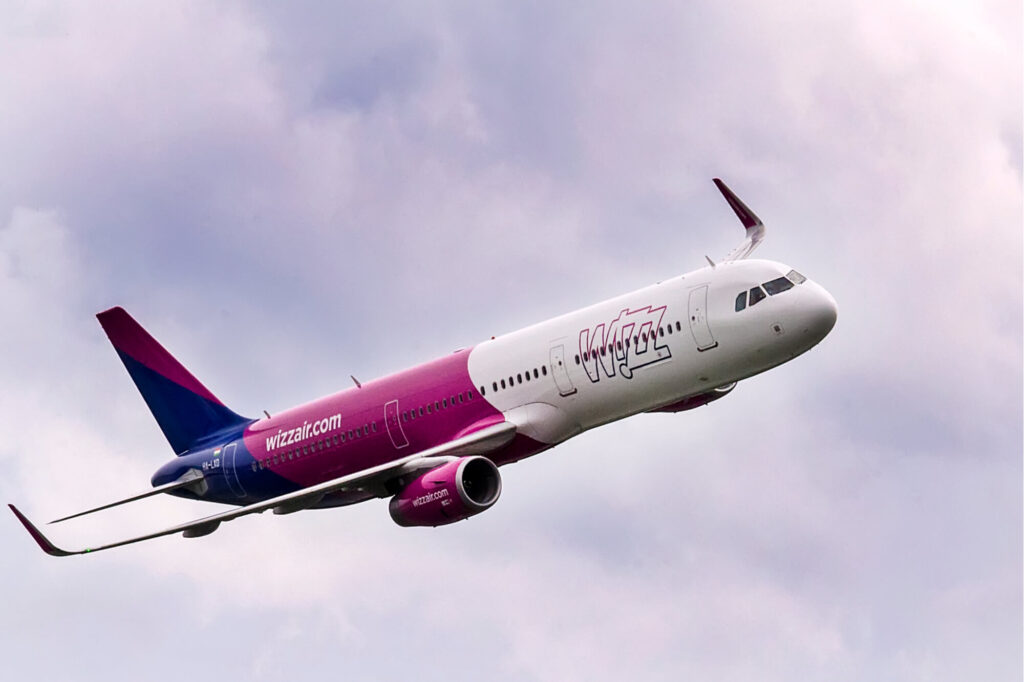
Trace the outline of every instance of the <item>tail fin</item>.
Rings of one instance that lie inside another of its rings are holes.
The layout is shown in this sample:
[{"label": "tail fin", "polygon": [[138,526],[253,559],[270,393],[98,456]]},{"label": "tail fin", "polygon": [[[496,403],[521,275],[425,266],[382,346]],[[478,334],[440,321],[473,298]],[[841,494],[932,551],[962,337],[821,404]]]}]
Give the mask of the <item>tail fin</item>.
[{"label": "tail fin", "polygon": [[203,437],[252,421],[232,412],[204,386],[150,335],[123,308],[115,307],[96,315],[99,321],[174,451],[180,455]]}]

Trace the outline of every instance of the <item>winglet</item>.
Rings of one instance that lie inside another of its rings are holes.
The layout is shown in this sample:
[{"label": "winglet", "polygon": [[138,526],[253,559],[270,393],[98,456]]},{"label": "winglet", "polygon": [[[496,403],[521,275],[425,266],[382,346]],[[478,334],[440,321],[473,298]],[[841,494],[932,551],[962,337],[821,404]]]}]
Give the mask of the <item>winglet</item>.
[{"label": "winglet", "polygon": [[762,221],[734,194],[722,180],[714,177],[713,181],[744,226],[748,230],[758,225],[763,225]]},{"label": "winglet", "polygon": [[59,557],[82,553],[84,552],[70,552],[59,548],[52,543],[12,504],[8,504],[11,510],[44,552],[50,555]]},{"label": "winglet", "polygon": [[765,237],[765,228],[760,218],[747,206],[718,178],[714,178],[713,181],[745,228],[745,240],[725,257],[721,262],[728,262],[747,258]]}]

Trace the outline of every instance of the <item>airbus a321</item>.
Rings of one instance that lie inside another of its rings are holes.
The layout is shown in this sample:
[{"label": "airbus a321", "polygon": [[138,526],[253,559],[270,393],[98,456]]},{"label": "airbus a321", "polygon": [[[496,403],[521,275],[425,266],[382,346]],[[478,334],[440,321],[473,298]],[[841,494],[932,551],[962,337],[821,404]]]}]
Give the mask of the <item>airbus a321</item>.
[{"label": "airbus a321", "polygon": [[833,297],[822,287],[781,262],[747,259],[766,234],[761,220],[718,178],[715,183],[745,228],[745,240],[721,261],[673,278],[486,341],[407,370],[364,383],[263,419],[246,418],[229,409],[119,306],[96,316],[177,456],[156,471],[146,492],[57,520],[62,521],[154,495],[165,494],[232,505],[229,510],[139,536],[71,551],[54,546],[13,504],[11,510],[46,553],[61,556],[94,552],[176,533],[193,538],[213,533],[223,522],[271,509],[275,514],[342,506],[389,496],[392,520],[403,526],[440,526],[469,518],[494,506],[502,490],[499,467],[545,451],[589,429],[644,412],[681,412],[716,401],[732,391],[737,382],[787,362],[818,344],[833,329],[838,311]]}]

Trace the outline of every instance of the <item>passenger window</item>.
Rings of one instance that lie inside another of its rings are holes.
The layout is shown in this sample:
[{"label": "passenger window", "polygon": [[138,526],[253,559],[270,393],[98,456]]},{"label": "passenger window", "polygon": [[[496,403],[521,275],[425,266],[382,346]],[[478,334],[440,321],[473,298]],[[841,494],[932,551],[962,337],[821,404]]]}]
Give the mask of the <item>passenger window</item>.
[{"label": "passenger window", "polygon": [[617,346],[619,351],[622,351],[623,347],[622,341],[621,340],[617,342]]},{"label": "passenger window", "polygon": [[679,321],[676,321],[675,324],[676,331],[681,331],[681,326]]},{"label": "passenger window", "polygon": [[660,327],[659,328],[659,336],[662,337],[665,335],[664,328]]},{"label": "passenger window", "polygon": [[794,283],[785,277],[781,277],[762,284],[769,295],[776,295],[794,287]]},{"label": "passenger window", "polygon": [[[533,370],[534,379],[539,378],[538,371],[535,367]],[[577,355],[577,364],[579,361],[579,359]]]},{"label": "passenger window", "polygon": [[500,384],[501,384],[501,388],[504,389],[506,388],[506,383],[505,379],[501,379]]},{"label": "passenger window", "polygon": [[[466,397],[467,401],[472,399],[473,395],[471,391],[467,391],[466,393]],[[482,392],[483,387],[481,385],[481,394],[483,394],[483,390]]]},{"label": "passenger window", "polygon": [[521,374],[517,374],[517,383],[522,384],[523,381],[522,376]]},{"label": "passenger window", "polygon": [[542,366],[541,370],[543,375],[546,376],[547,374],[546,366]]},{"label": "passenger window", "polygon": [[602,356],[606,356],[607,354],[607,350],[605,346],[602,346],[600,350],[600,352]]},{"label": "passenger window", "polygon": [[371,428],[373,432],[376,432],[377,430],[377,426],[375,421],[371,423]]},{"label": "passenger window", "polygon": [[667,326],[667,330],[670,335],[674,332],[673,331],[671,324],[670,324]]},{"label": "passenger window", "polygon": [[755,287],[750,289],[749,296],[749,306],[753,306],[762,300],[764,300],[767,296],[763,290],[759,287]]},{"label": "passenger window", "polygon": [[428,403],[426,407],[426,413],[429,414],[427,415],[432,414],[432,405]]},{"label": "passenger window", "polygon": [[530,380],[530,373],[528,370],[525,374],[525,379],[528,383]]},{"label": "passenger window", "polygon": [[510,375],[509,380],[508,378],[509,387],[515,386],[514,385],[514,380],[513,376]]},{"label": "passenger window", "polygon": [[420,417],[424,416],[424,409],[422,406],[418,408],[418,416]]},{"label": "passenger window", "polygon": [[492,382],[492,387],[495,392],[498,390],[498,386],[497,382]]},{"label": "passenger window", "polygon": [[434,404],[435,411],[439,411],[441,408],[440,402],[439,401],[435,401]]},{"label": "passenger window", "polygon": [[743,290],[737,297],[735,303],[735,311],[739,312],[745,309],[747,302],[747,292]]}]

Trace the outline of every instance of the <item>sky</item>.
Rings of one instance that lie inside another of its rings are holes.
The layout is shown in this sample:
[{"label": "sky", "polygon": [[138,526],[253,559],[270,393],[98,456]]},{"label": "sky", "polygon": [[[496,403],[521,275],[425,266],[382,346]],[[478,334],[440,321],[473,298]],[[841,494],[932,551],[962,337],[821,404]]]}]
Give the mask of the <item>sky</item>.
[{"label": "sky", "polygon": [[[743,382],[727,398],[692,412],[638,416],[597,429],[503,471],[503,498],[483,515],[439,529],[399,529],[380,500],[341,510],[244,518],[202,539],[164,538],[91,556],[56,559],[43,555],[12,516],[0,521],[0,658],[10,679],[85,680],[275,679],[328,674],[361,680],[866,680],[1019,680],[1022,676],[1022,14],[1020,2],[659,2],[303,3],[108,2],[101,4],[0,1],[0,496],[40,522],[140,491],[172,453],[93,316],[122,304],[229,406],[245,415],[278,410],[441,355],[493,336],[702,266],[738,244],[743,232],[710,180],[721,176],[768,225],[758,256],[788,263],[827,288],[839,303],[839,323],[822,344],[789,364]],[[72,546],[111,540],[211,513],[211,506],[157,498],[52,528],[54,541]]]}]

